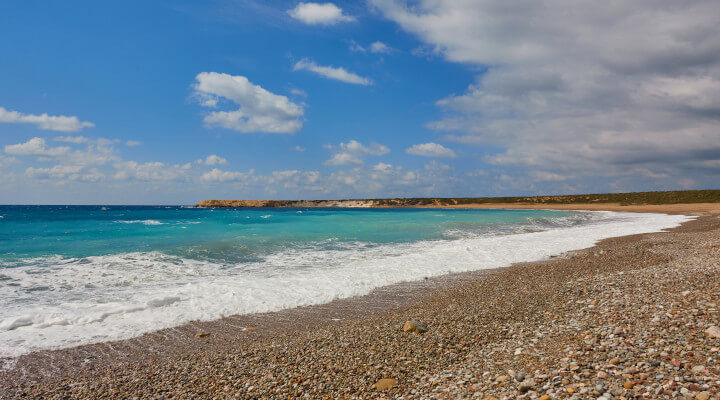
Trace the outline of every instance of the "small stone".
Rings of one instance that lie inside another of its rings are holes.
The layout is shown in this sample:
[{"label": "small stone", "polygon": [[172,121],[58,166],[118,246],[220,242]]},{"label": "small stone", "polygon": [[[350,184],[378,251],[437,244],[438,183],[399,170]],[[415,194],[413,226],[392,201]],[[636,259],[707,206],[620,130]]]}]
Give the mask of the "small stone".
[{"label": "small stone", "polygon": [[497,382],[504,382],[508,380],[509,378],[509,376],[507,375],[500,375],[495,378],[496,383]]},{"label": "small stone", "polygon": [[699,392],[695,397],[696,400],[707,400],[710,398],[710,394],[707,392]]},{"label": "small stone", "polygon": [[701,373],[705,370],[705,366],[699,365],[692,367],[692,372],[695,373]]},{"label": "small stone", "polygon": [[209,333],[205,332],[199,332],[194,335],[197,338],[201,338],[209,336]]},{"label": "small stone", "polygon": [[632,389],[634,387],[634,383],[630,381],[626,381],[623,383],[623,387],[626,389]]},{"label": "small stone", "polygon": [[396,379],[388,378],[384,378],[377,381],[374,385],[376,389],[376,390],[380,391],[390,389],[396,386],[397,386],[397,381]]},{"label": "small stone", "polygon": [[540,397],[539,396],[538,400],[551,400],[551,396],[547,395],[544,395]]},{"label": "small stone", "polygon": [[714,326],[709,327],[705,332],[708,337],[715,338],[720,338],[720,327],[713,325]]},{"label": "small stone", "polygon": [[518,389],[521,393],[525,393],[532,389],[532,388],[535,384],[534,380],[529,379],[529,380],[524,381],[519,385]]},{"label": "small stone", "polygon": [[419,322],[413,321],[408,321],[404,324],[403,329],[403,331],[408,332],[410,332],[423,333],[428,331],[428,327],[424,324]]}]

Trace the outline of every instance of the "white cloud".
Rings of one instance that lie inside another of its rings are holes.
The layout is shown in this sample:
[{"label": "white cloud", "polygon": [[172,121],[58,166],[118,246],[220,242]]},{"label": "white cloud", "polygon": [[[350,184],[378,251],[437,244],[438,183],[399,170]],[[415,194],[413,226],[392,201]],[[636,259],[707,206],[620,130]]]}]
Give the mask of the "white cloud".
[{"label": "white cloud", "polygon": [[362,77],[354,73],[348,71],[341,67],[323,66],[318,65],[314,61],[307,59],[302,59],[295,64],[293,68],[294,71],[303,70],[309,71],[327,78],[347,83],[363,85],[372,85],[373,81],[368,78]]},{"label": "white cloud", "polygon": [[[540,181],[562,181],[568,178],[555,173],[544,171],[532,171],[530,174],[535,180]],[[663,176],[666,177],[668,176]]]},{"label": "white cloud", "polygon": [[162,162],[153,162],[139,163],[135,161],[123,161],[115,164],[116,172],[113,176],[114,179],[119,180],[157,181],[161,181],[165,182],[172,181],[180,181],[187,180],[187,175],[181,166],[177,165],[169,165]]},{"label": "white cloud", "polygon": [[210,171],[205,173],[201,176],[201,180],[205,182],[215,183],[224,182],[241,181],[245,180],[255,172],[251,170],[247,173],[228,171],[223,171],[215,168]]},{"label": "white cloud", "polygon": [[133,147],[140,146],[142,143],[138,141],[132,140],[127,140],[125,143],[125,145],[129,147]]},{"label": "white cloud", "polygon": [[81,121],[75,116],[52,116],[45,113],[40,115],[24,114],[17,111],[13,111],[0,107],[0,122],[11,123],[27,123],[36,125],[39,129],[68,132],[77,132],[87,127],[93,127],[94,123]]},{"label": "white cloud", "polygon": [[303,147],[298,145],[294,147],[294,150],[299,152],[303,152],[307,150]]},{"label": "white cloud", "polygon": [[296,7],[287,11],[290,16],[307,24],[314,25],[333,25],[342,22],[354,21],[353,17],[345,15],[342,9],[332,3],[326,3],[300,2]]},{"label": "white cloud", "polygon": [[196,162],[200,164],[210,165],[227,164],[227,159],[224,158],[213,154],[208,156],[204,159],[200,159]]},{"label": "white cloud", "polygon": [[456,155],[454,151],[439,144],[431,142],[427,143],[414,145],[407,149],[405,153],[414,155],[430,157],[443,157],[454,158]]},{"label": "white cloud", "polygon": [[85,170],[85,166],[75,165],[56,165],[50,168],[38,168],[28,167],[25,172],[26,177],[42,180],[49,180],[58,181],[69,180],[74,181],[97,182],[103,179],[105,177],[96,169]]},{"label": "white cloud", "polygon": [[375,41],[377,42],[373,42],[370,46],[370,52],[374,53],[383,54],[387,54],[392,53],[393,49],[384,43],[379,41]]},{"label": "white cloud", "polygon": [[46,157],[56,156],[68,153],[70,151],[70,147],[63,146],[51,148],[52,147],[47,147],[46,141],[42,138],[34,137],[26,142],[13,145],[7,145],[3,148],[7,154],[29,156],[48,156]]},{"label": "white cloud", "polygon": [[304,97],[307,98],[308,96],[307,92],[304,91],[304,90],[296,88],[292,88],[290,92],[291,92],[292,95],[300,97]]},{"label": "white cloud", "polygon": [[349,40],[349,48],[352,52],[361,53],[365,53],[369,52],[377,54],[389,54],[391,53],[396,50],[382,42],[378,41],[372,42],[368,48],[367,48],[352,40]]},{"label": "white cloud", "polygon": [[213,106],[217,105],[220,98],[229,100],[239,106],[238,110],[224,111],[213,111],[205,116],[204,121],[209,127],[220,127],[246,133],[251,132],[278,133],[297,133],[302,126],[303,107],[292,102],[285,96],[274,94],[251,82],[245,77],[212,72],[202,72],[196,76],[197,83],[193,85],[195,95],[200,101],[202,105],[209,105],[208,100],[216,100],[210,102]]},{"label": "white cloud", "polygon": [[502,168],[525,167],[556,175],[535,176],[537,180],[555,181],[571,176],[580,183],[588,182],[587,176],[604,179],[605,191],[617,179],[655,180],[679,182],[681,178],[703,174],[708,185],[716,181],[720,171],[707,166],[720,158],[720,3],[710,0],[700,0],[680,5],[673,1],[622,1],[611,4],[582,0],[578,1],[534,2],[423,0],[408,3],[394,0],[371,0],[381,13],[421,39],[437,56],[487,70],[464,93],[451,95],[437,102],[445,115],[427,126],[448,133],[447,139],[499,148],[499,152],[486,157],[486,161]]},{"label": "white cloud", "polygon": [[372,169],[375,171],[386,171],[391,170],[393,166],[390,164],[380,162],[374,166],[373,167]]},{"label": "white cloud", "polygon": [[54,141],[73,143],[77,144],[84,143],[88,142],[89,139],[85,137],[81,136],[58,136],[53,138]]},{"label": "white cloud", "polygon": [[349,40],[349,50],[353,52],[359,53],[363,53],[367,52],[367,49],[358,43],[353,40]]},{"label": "white cloud", "polygon": [[16,158],[12,157],[8,157],[1,155],[0,156],[0,170],[1,170],[6,166],[16,163],[18,161]]},{"label": "white cloud", "polygon": [[351,140],[346,143],[340,143],[339,146],[328,146],[334,153],[331,158],[323,164],[330,166],[335,166],[353,164],[363,164],[363,158],[367,156],[379,156],[384,155],[390,152],[389,148],[383,145],[376,143],[372,143],[366,147],[356,140]]}]

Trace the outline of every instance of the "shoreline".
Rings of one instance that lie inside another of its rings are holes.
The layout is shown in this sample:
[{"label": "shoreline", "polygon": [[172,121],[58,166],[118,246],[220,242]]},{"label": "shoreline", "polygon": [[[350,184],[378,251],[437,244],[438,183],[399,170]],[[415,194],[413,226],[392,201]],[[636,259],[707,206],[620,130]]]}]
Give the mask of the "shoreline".
[{"label": "shoreline", "polygon": [[515,209],[556,210],[603,211],[631,212],[642,213],[655,213],[695,215],[707,213],[712,214],[720,214],[720,203],[673,204],[622,205],[618,203],[605,203],[591,204],[587,203],[567,204],[555,204],[503,203],[487,204],[448,205],[436,206],[429,205],[422,207],[429,208],[470,209]]},{"label": "shoreline", "polygon": [[[592,248],[574,251],[548,261],[516,264],[509,267],[451,274],[422,281],[402,283],[379,288],[367,295],[334,301],[327,304],[297,308],[270,313],[228,317],[210,322],[194,322],[175,328],[167,329],[123,341],[87,345],[66,349],[37,352],[18,358],[15,367],[0,371],[0,390],[32,397],[41,393],[92,394],[106,393],[110,387],[127,385],[127,376],[137,376],[137,371],[151,371],[157,362],[186,365],[194,358],[204,359],[211,364],[236,354],[246,347],[257,347],[259,352],[271,352],[276,343],[288,343],[292,347],[301,339],[321,333],[348,333],[358,328],[358,324],[377,323],[389,315],[406,313],[429,302],[440,294],[460,290],[465,286],[496,279],[507,272],[525,268],[543,268],[565,260],[571,260],[578,257],[598,257],[595,249],[604,248],[608,243],[642,241],[642,237],[665,234],[651,233],[605,239]],[[717,218],[701,209],[706,216],[685,223],[670,232],[682,231],[689,225],[706,225],[711,219],[713,224]],[[375,391],[365,389],[362,396],[374,396]],[[396,321],[392,325],[395,329],[404,321]],[[100,386],[89,383],[97,380],[101,382]],[[198,397],[206,397],[201,391]],[[74,383],[67,387],[67,381]]]}]

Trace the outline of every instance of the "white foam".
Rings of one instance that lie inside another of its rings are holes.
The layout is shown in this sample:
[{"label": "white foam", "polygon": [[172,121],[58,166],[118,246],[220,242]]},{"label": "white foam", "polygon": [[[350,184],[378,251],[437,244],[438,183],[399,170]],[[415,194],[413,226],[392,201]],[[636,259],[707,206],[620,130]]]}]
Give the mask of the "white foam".
[{"label": "white foam", "polygon": [[161,222],[156,220],[148,219],[146,220],[121,220],[115,221],[116,223],[131,224],[156,225],[163,225],[165,224]]},{"label": "white foam", "polygon": [[450,273],[507,266],[513,263],[537,260],[568,251],[589,247],[604,238],[657,231],[675,226],[692,218],[678,215],[615,213],[594,213],[599,218],[586,225],[554,228],[545,231],[505,235],[464,237],[453,240],[441,240],[377,246],[361,243],[349,244],[341,250],[329,250],[320,246],[276,253],[256,263],[231,265],[181,258],[156,252],[134,253],[85,258],[45,257],[25,260],[23,265],[0,269],[0,278],[19,286],[0,284],[0,296],[9,306],[0,308],[0,356],[12,357],[40,349],[57,348],[133,337],[149,331],[175,326],[193,320],[210,320],[229,315],[272,311],[287,308],[328,302],[335,299],[365,294],[380,286]]}]

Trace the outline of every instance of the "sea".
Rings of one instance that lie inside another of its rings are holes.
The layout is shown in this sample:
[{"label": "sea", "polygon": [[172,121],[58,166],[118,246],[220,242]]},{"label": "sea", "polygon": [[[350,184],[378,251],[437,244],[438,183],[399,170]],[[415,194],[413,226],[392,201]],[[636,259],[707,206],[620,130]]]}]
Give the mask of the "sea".
[{"label": "sea", "polygon": [[381,286],[459,272],[504,267],[513,263],[540,260],[569,251],[590,247],[603,238],[658,231],[673,227],[691,218],[677,215],[576,211],[530,210],[482,210],[398,208],[369,209],[319,208],[198,208],[183,206],[0,206],[0,358],[12,358],[31,352],[127,338],[197,320],[211,320],[231,315],[266,312],[321,303],[368,293]]}]

